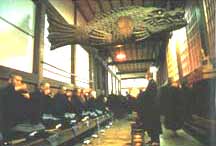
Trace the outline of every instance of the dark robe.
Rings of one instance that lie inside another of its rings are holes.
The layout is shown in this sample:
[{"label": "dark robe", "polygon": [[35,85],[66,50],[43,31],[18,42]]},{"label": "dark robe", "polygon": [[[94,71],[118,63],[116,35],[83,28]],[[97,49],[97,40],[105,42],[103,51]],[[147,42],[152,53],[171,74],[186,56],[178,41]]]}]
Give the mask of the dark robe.
[{"label": "dark robe", "polygon": [[0,89],[0,134],[2,130],[3,132],[3,126],[4,128],[3,123],[4,123],[3,118],[3,89]]},{"label": "dark robe", "polygon": [[41,121],[42,114],[44,113],[48,114],[52,114],[53,112],[53,102],[50,96],[48,95],[46,95],[38,90],[37,90],[31,94],[32,96],[32,102],[33,112],[32,116],[33,120],[32,122],[37,123]]},{"label": "dark robe", "polygon": [[108,96],[108,102],[107,103],[110,110],[111,110],[115,115],[117,111],[118,112],[121,105],[120,104],[120,99],[117,95],[111,94]]},{"label": "dark robe", "polygon": [[193,106],[195,101],[194,96],[190,88],[187,87],[183,85],[181,89],[182,106],[181,110],[182,110],[184,121],[190,121],[192,118],[193,110]]},{"label": "dark robe", "polygon": [[17,124],[25,121],[29,121],[29,119],[31,115],[31,111],[30,100],[25,98],[22,94],[27,92],[22,90],[16,91],[14,87],[15,86],[9,85],[3,90],[2,97],[3,106],[4,124],[4,128],[8,129],[11,128]]},{"label": "dark robe", "polygon": [[69,102],[66,95],[65,94],[57,93],[54,97],[54,112],[55,112],[54,114],[58,116],[63,116],[64,114],[64,113],[72,111],[71,110],[70,104]]},{"label": "dark robe", "polygon": [[96,102],[96,109],[103,111],[105,111],[107,106],[104,100],[105,100],[103,95],[101,95],[97,97]]},{"label": "dark robe", "polygon": [[149,132],[154,131],[154,133],[162,133],[162,130],[160,120],[159,104],[157,100],[157,86],[154,80],[150,80],[148,85],[146,91],[139,94],[137,101],[138,108],[137,109],[138,117],[142,124],[142,128],[147,131]]},{"label": "dark robe", "polygon": [[127,101],[128,105],[127,104],[128,108],[128,112],[131,113],[133,113],[131,112],[136,110],[136,98],[131,96],[129,93],[126,97],[127,97]]},{"label": "dark robe", "polygon": [[164,103],[163,108],[164,106],[164,111],[165,119],[164,124],[167,129],[176,130],[181,129],[183,125],[184,121],[184,108],[185,108],[183,103],[184,101],[179,88],[170,86],[167,86],[165,90],[167,90],[164,92],[166,92],[164,96],[165,96],[164,99],[165,100]]},{"label": "dark robe", "polygon": [[87,100],[86,105],[87,110],[92,111],[94,111],[96,108],[96,99],[92,97],[91,98]]},{"label": "dark robe", "polygon": [[74,112],[78,115],[81,116],[82,113],[85,108],[85,107],[81,101],[79,96],[77,95],[72,95],[71,103],[73,111]]}]

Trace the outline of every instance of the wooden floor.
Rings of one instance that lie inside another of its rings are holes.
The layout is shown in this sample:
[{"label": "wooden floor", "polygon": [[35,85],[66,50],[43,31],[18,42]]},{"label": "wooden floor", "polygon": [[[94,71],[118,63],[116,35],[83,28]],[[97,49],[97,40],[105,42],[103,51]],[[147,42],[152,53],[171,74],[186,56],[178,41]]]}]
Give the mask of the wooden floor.
[{"label": "wooden floor", "polygon": [[[81,143],[76,145],[77,146],[85,146],[83,145],[90,146],[131,146],[130,127],[130,121],[126,120],[115,120],[117,121],[113,121],[113,125],[111,128],[107,129],[106,128],[104,133],[102,129],[102,131],[98,132],[98,136],[99,137],[95,138],[92,136],[84,139],[86,140],[91,142],[89,144],[85,144]],[[160,138],[161,142],[161,146],[205,146],[200,143],[195,139],[191,136],[186,133],[182,130],[178,131],[178,135],[176,136],[173,135],[171,131],[164,129],[163,132],[163,136],[162,134]],[[147,142],[148,138],[147,134],[146,133],[145,139]]]}]

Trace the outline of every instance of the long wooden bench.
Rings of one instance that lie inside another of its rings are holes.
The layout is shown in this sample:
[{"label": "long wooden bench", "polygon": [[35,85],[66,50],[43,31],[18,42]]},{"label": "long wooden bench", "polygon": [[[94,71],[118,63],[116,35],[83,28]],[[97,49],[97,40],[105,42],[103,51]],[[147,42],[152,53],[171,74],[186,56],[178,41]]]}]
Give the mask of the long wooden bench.
[{"label": "long wooden bench", "polygon": [[214,120],[205,119],[205,118],[195,115],[193,115],[191,121],[185,123],[184,125],[184,129],[190,133],[191,134],[199,138],[202,142],[207,143],[212,140],[213,132],[214,131],[216,135],[216,121]]},{"label": "long wooden bench", "polygon": [[50,136],[46,138],[40,138],[36,140],[32,141],[25,141],[15,144],[12,145],[15,146],[58,146],[69,141],[86,132],[94,128],[96,128],[105,122],[109,120],[111,120],[112,117],[109,115],[104,115],[97,118],[88,120],[84,122],[80,122],[74,126],[71,127],[71,128],[63,130],[59,130],[51,132],[50,131]]}]

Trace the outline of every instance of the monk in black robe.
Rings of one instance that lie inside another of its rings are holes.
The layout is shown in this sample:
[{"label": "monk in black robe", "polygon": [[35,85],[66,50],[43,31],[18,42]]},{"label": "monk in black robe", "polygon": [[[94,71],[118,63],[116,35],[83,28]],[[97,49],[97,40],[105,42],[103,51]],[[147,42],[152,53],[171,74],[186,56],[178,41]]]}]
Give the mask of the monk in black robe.
[{"label": "monk in black robe", "polygon": [[65,114],[63,113],[70,112],[70,105],[67,94],[67,88],[65,86],[61,86],[60,89],[60,90],[54,97],[54,109],[55,113],[53,113],[57,116],[62,116]]},{"label": "monk in black robe", "polygon": [[178,86],[175,86],[175,84],[168,84],[165,88],[165,93],[163,99],[164,100],[163,103],[164,116],[165,116],[164,122],[165,128],[169,129],[173,131],[173,135],[177,135],[177,133],[176,133],[178,129],[181,129],[184,123],[184,112],[185,108],[183,103],[184,101],[180,91],[181,91]]},{"label": "monk in black robe", "polygon": [[106,111],[107,107],[107,98],[102,94],[100,95],[96,98],[96,107],[97,109],[102,111]]},{"label": "monk in black robe", "polygon": [[3,121],[4,123],[3,118],[3,102],[2,97],[3,99],[2,94],[3,90],[1,88],[0,90],[0,146],[2,141],[3,141],[2,130],[3,132]]},{"label": "monk in black robe", "polygon": [[50,84],[46,82],[42,83],[41,83],[40,87],[41,88],[32,93],[32,105],[33,109],[32,120],[33,118],[32,122],[36,124],[40,122],[41,120],[41,116],[42,118],[43,113],[50,114],[54,113],[53,112],[53,101],[50,95],[51,91],[50,93]]},{"label": "monk in black robe", "polygon": [[90,94],[86,101],[86,106],[87,110],[92,111],[94,111],[96,108],[96,99],[94,98],[97,98],[91,95]]},{"label": "monk in black robe", "polygon": [[149,136],[150,136],[152,145],[157,146],[157,145],[159,146],[160,141],[159,136],[162,132],[162,130],[160,120],[159,104],[157,100],[157,87],[156,82],[152,79],[150,79],[146,91],[139,94],[137,101],[138,107],[137,111],[139,120],[142,124],[142,128],[146,131],[147,131]]},{"label": "monk in black robe", "polygon": [[71,104],[72,104],[73,111],[79,116],[81,116],[83,111],[84,111],[85,107],[84,105],[81,101],[81,97],[78,96],[78,90],[76,89],[75,88],[72,92]]},{"label": "monk in black robe", "polygon": [[8,131],[17,124],[20,123],[22,123],[30,120],[31,112],[30,100],[30,96],[28,92],[26,84],[22,83],[22,77],[18,75],[11,75],[8,82],[9,84],[1,91],[2,105],[3,120],[1,124],[3,125],[3,133],[6,139],[7,139]]}]

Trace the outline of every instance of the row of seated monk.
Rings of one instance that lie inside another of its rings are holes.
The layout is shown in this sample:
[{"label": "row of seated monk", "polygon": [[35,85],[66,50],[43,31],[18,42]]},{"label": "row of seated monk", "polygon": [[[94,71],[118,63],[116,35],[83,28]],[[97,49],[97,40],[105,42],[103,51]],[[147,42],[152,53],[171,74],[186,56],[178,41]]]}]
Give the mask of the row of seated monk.
[{"label": "row of seated monk", "polygon": [[61,116],[68,112],[70,113],[74,113],[81,116],[82,112],[86,110],[90,111],[97,109],[102,110],[100,111],[106,110],[105,101],[105,97],[101,96],[97,98],[90,94],[86,94],[82,96],[79,95],[77,89],[68,89],[64,86],[61,86],[58,92],[53,96],[51,96],[51,92],[50,83],[46,82],[41,83],[39,88],[33,92],[29,92],[27,85],[23,82],[23,78],[19,75],[11,75],[8,81],[8,85],[0,90],[0,99],[1,127],[2,129],[6,130],[11,128],[17,124],[27,121],[33,124],[37,124],[41,122],[41,118],[43,114],[51,114],[57,116]]}]

